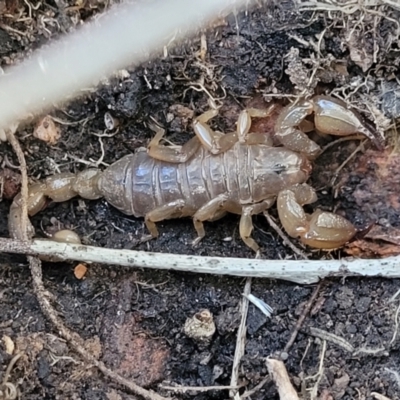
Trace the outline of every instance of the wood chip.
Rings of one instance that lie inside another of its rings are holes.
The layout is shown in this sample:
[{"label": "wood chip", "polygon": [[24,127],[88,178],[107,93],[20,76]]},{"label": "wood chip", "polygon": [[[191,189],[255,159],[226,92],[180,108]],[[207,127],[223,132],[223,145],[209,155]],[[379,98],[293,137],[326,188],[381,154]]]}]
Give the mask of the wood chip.
[{"label": "wood chip", "polygon": [[290,381],[287,371],[283,362],[282,361],[269,358],[266,362],[269,373],[270,374],[278,389],[279,396],[280,400],[299,400],[297,393],[293,387]]},{"label": "wood chip", "polygon": [[80,280],[84,278],[87,272],[87,268],[84,264],[80,263],[74,269],[74,274],[76,278]]},{"label": "wood chip", "polygon": [[33,133],[33,136],[40,140],[44,141],[50,145],[55,145],[61,136],[59,129],[56,125],[53,120],[50,116],[46,116],[39,121]]},{"label": "wood chip", "polygon": [[10,355],[12,355],[13,354],[15,349],[15,345],[13,341],[9,336],[5,335],[2,338],[5,348],[6,353]]}]

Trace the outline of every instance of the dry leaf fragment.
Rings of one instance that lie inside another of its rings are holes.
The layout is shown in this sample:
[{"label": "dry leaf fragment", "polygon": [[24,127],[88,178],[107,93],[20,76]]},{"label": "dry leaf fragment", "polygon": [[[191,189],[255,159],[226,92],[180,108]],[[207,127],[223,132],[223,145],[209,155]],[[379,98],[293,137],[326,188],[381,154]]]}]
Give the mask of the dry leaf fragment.
[{"label": "dry leaf fragment", "polygon": [[39,121],[33,133],[33,136],[40,140],[46,142],[50,145],[55,145],[61,136],[58,128],[50,116],[46,116]]},{"label": "dry leaf fragment", "polygon": [[8,168],[4,168],[4,169],[0,171],[0,200],[3,198],[9,200],[13,199],[16,196],[20,189],[21,181],[21,175],[18,173]]},{"label": "dry leaf fragment", "polygon": [[375,258],[378,256],[384,257],[395,256],[400,254],[400,246],[392,244],[376,243],[372,241],[368,240],[360,239],[362,240],[357,240],[350,243],[346,246],[345,251],[347,254],[356,257],[371,258]]}]

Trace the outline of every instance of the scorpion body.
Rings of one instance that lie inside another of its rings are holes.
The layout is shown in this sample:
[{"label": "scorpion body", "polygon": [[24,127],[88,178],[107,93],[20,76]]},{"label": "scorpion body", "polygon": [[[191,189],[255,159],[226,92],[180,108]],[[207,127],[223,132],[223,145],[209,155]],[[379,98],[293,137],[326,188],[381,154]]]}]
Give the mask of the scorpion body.
[{"label": "scorpion body", "polygon": [[286,149],[262,145],[250,146],[238,143],[222,154],[213,155],[202,147],[191,159],[184,163],[170,163],[157,160],[149,156],[144,150],[124,157],[106,169],[99,179],[99,188],[107,201],[122,212],[137,217],[144,217],[152,211],[168,204],[176,204],[184,200],[184,206],[175,213],[174,217],[191,217],[204,205],[221,195],[226,195],[230,203],[230,212],[240,214],[244,205],[251,205],[276,196],[280,191],[289,186],[306,181],[311,170],[308,160],[302,155]]},{"label": "scorpion body", "polygon": [[[160,129],[149,144],[147,151],[139,151],[124,157],[110,166],[103,172],[96,169],[90,169],[77,174],[67,173],[56,175],[29,187],[28,212],[33,216],[46,205],[46,198],[59,202],[78,196],[89,199],[105,198],[108,202],[125,214],[143,217],[150,234],[142,238],[148,240],[159,235],[155,223],[169,218],[192,217],[198,235],[192,244],[197,244],[205,235],[203,222],[222,218],[227,212],[241,215],[239,233],[246,245],[258,252],[258,244],[250,237],[253,228],[252,215],[264,212],[277,201],[277,209],[282,225],[290,236],[300,238],[303,243],[314,247],[328,249],[339,247],[349,241],[356,233],[355,227],[346,219],[334,213],[317,210],[311,215],[305,213],[303,205],[313,203],[317,198],[315,191],[306,183],[311,171],[310,159],[314,159],[321,151],[320,147],[298,128],[309,115],[314,113],[314,123],[317,130],[323,134],[346,135],[360,133],[372,139],[381,148],[384,140],[378,133],[366,127],[355,112],[349,110],[343,102],[324,96],[317,96],[311,100],[301,101],[296,105],[284,108],[276,121],[274,136],[281,146],[276,148],[267,135],[251,133],[251,117],[269,117],[275,106],[265,110],[253,109],[243,110],[239,116],[236,131],[226,134],[212,131],[207,122],[217,114],[217,110],[210,110],[195,119],[193,126],[196,136],[180,147],[163,146],[159,143],[164,133]],[[21,198],[19,194],[14,200],[10,210],[9,229],[13,237],[20,238],[21,214]],[[75,240],[75,236],[63,232],[57,240]]]}]

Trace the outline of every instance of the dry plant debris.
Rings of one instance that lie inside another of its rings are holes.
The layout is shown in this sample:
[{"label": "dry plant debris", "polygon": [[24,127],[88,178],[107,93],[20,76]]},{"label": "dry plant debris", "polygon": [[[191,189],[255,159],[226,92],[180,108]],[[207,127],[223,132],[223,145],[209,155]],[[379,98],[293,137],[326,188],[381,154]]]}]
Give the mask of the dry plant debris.
[{"label": "dry plant debris", "polygon": [[216,329],[212,313],[208,310],[201,310],[193,316],[188,318],[185,323],[183,328],[185,335],[198,342],[205,345],[209,344],[216,330]]},{"label": "dry plant debris", "polygon": [[18,398],[20,394],[17,388],[13,383],[9,381],[10,375],[13,368],[17,361],[22,357],[22,352],[14,356],[11,360],[7,367],[2,381],[0,384],[0,400],[14,400]]},{"label": "dry plant debris", "polygon": [[33,134],[34,137],[47,143],[50,145],[55,145],[59,140],[61,136],[59,129],[56,125],[54,121],[51,116],[48,115],[40,119],[35,128]]}]

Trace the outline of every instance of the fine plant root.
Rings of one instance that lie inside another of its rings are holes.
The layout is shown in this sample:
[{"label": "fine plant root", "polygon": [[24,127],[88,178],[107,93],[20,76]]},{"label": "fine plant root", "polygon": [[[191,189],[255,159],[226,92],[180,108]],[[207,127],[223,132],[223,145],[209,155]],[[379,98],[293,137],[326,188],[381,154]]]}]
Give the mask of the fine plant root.
[{"label": "fine plant root", "polygon": [[297,247],[293,243],[276,223],[267,211],[266,212],[265,210],[264,215],[267,220],[268,224],[272,227],[283,241],[285,245],[286,245],[296,254],[302,259],[307,260],[308,258],[304,251],[303,251]]},{"label": "fine plant root", "polygon": [[2,381],[0,384],[0,400],[15,400],[19,395],[19,393],[17,387],[11,382],[9,382],[9,377],[13,368],[16,363],[21,357],[23,354],[21,353],[17,353],[11,360],[8,365],[6,370]]},{"label": "fine plant root", "polygon": [[325,283],[321,280],[315,288],[314,291],[311,296],[304,308],[304,309],[301,314],[289,339],[283,351],[283,352],[287,353],[290,349],[294,343],[299,332],[314,303],[324,284]]}]

